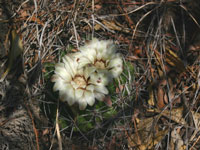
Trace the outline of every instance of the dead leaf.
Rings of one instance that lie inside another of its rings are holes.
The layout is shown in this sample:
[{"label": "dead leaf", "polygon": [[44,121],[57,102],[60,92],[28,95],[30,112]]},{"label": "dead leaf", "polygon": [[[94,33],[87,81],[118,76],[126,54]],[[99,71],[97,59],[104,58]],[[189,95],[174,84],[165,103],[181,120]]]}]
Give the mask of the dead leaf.
[{"label": "dead leaf", "polygon": [[157,98],[157,105],[159,109],[161,109],[165,107],[165,103],[164,102],[166,98],[166,96],[162,88],[160,87],[158,87]]},{"label": "dead leaf", "polygon": [[149,97],[148,104],[151,106],[155,106],[155,104],[153,92],[152,86],[150,86],[148,90],[149,92]]},{"label": "dead leaf", "polygon": [[174,149],[181,150],[185,150],[184,145],[184,143],[179,133],[180,133],[180,128],[174,128],[172,132],[171,133],[171,137],[170,144],[173,145]]},{"label": "dead leaf", "polygon": [[200,113],[199,113],[192,111],[191,110],[193,118],[195,126],[195,130],[196,129],[194,132],[192,136],[191,136],[189,141],[193,141],[196,137],[197,134],[200,130]]},{"label": "dead leaf", "polygon": [[122,90],[123,92],[123,90],[125,87],[125,85],[118,85],[120,86],[116,88],[116,93],[120,93]]},{"label": "dead leaf", "polygon": [[96,32],[97,31],[101,29],[101,25],[99,24],[95,24],[94,28]]},{"label": "dead leaf", "polygon": [[108,107],[112,107],[112,102],[110,96],[105,96],[105,98],[103,100]]},{"label": "dead leaf", "polygon": [[166,54],[165,52],[166,56],[166,62],[176,69],[176,71],[178,71],[180,73],[184,71],[185,69],[185,67],[182,61],[176,54],[177,53],[175,53],[171,50],[169,49],[171,48],[166,48]]},{"label": "dead leaf", "polygon": [[103,20],[102,23],[108,28],[112,30],[120,31],[128,33],[130,33],[130,31],[126,28],[125,28],[119,23],[115,21],[111,21]]},{"label": "dead leaf", "polygon": [[102,8],[102,5],[97,4],[96,6],[95,4],[95,10],[97,11]]},{"label": "dead leaf", "polygon": [[127,56],[126,60],[132,61],[140,59],[138,56]]},{"label": "dead leaf", "polygon": [[43,136],[49,134],[49,132],[50,132],[48,128],[46,130],[45,128],[42,132],[42,134]]},{"label": "dead leaf", "polygon": [[178,107],[180,108],[175,108],[171,110],[166,109],[162,111],[160,109],[154,108],[156,109],[150,109],[146,111],[150,112],[154,112],[155,114],[155,112],[159,114],[160,116],[164,116],[170,119],[170,120],[174,120],[173,121],[183,125],[187,125],[187,124],[183,117],[183,109],[184,111],[183,107]]},{"label": "dead leaf", "polygon": [[20,36],[17,32],[16,30],[12,30],[11,33],[11,46],[8,57],[8,65],[6,70],[3,74],[0,79],[0,82],[2,82],[10,71],[13,66],[13,64],[14,64],[16,60],[20,55],[23,51],[22,37],[20,37]]},{"label": "dead leaf", "polygon": [[140,138],[141,143],[138,143],[138,138],[136,134],[134,134],[129,137],[128,138],[128,145],[129,149],[133,150],[134,148],[138,148],[140,150],[146,150],[151,149],[163,139],[169,131],[169,129],[167,128],[164,130],[158,130],[158,127],[156,123],[155,125],[155,122],[158,118],[159,116],[155,116],[157,117],[153,117],[147,118],[139,122],[138,126],[137,124],[138,130],[138,134]]}]

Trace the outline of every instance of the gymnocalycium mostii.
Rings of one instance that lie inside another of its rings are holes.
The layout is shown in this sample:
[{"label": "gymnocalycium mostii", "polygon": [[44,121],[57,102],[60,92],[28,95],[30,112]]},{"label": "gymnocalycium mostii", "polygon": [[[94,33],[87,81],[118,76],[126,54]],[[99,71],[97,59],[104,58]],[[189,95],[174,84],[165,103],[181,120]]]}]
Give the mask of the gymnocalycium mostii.
[{"label": "gymnocalycium mostii", "polygon": [[113,78],[117,78],[121,74],[123,70],[123,63],[121,55],[118,53],[116,53],[116,48],[112,40],[99,40],[95,38],[79,48],[80,51],[76,53],[72,53],[68,54],[62,58],[62,62],[55,65],[55,70],[51,80],[54,84],[53,91],[59,91],[59,97],[61,101],[67,101],[70,106],[75,103],[79,103],[79,109],[84,110],[88,105],[93,106],[95,102],[95,98],[96,99],[102,102],[108,91],[106,87],[110,81],[111,82]]}]

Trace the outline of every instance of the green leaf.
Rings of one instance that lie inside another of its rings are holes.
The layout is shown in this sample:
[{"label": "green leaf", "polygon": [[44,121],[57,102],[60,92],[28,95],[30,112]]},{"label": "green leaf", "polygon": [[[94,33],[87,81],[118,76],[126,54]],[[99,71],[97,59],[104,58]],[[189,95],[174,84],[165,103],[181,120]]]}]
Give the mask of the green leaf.
[{"label": "green leaf", "polygon": [[59,119],[59,124],[61,128],[62,129],[67,127],[68,126],[68,122],[62,118]]},{"label": "green leaf", "polygon": [[105,118],[109,118],[117,114],[117,111],[115,109],[111,108],[110,109],[103,114],[103,115]]},{"label": "green leaf", "polygon": [[[83,116],[77,116],[77,120],[76,124],[77,122],[77,127],[83,132],[87,132],[88,131],[94,127],[94,124],[91,122],[87,121],[87,119],[90,120],[87,118]],[[75,128],[75,131],[77,131],[79,130]]]}]

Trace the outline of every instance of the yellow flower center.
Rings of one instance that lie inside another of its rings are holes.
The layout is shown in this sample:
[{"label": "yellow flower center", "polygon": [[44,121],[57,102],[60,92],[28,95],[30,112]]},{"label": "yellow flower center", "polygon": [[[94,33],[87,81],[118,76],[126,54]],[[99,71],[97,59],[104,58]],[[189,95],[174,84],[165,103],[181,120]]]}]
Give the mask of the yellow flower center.
[{"label": "yellow flower center", "polygon": [[105,61],[101,60],[97,60],[94,64],[95,67],[101,69],[105,69],[106,67]]},{"label": "yellow flower center", "polygon": [[85,88],[87,84],[87,83],[84,78],[85,77],[79,76],[74,76],[76,77],[72,80],[80,87],[78,88]]}]

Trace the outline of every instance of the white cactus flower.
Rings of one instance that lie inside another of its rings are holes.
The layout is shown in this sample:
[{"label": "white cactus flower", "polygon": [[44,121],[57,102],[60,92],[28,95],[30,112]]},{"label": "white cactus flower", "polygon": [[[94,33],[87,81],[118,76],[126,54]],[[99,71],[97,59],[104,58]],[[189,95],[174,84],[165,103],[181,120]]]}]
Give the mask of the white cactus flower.
[{"label": "white cactus flower", "polygon": [[97,73],[94,68],[90,67],[84,67],[80,68],[79,69],[78,64],[73,58],[74,54],[68,56],[67,55],[63,57],[63,62],[55,65],[55,73],[52,77],[52,82],[55,82],[53,89],[55,91],[59,91],[59,96],[62,101],[67,101],[70,106],[74,104],[74,103],[78,103],[79,104],[79,108],[80,110],[84,110],[88,103],[91,107],[94,104],[95,100],[95,98],[101,101],[106,96],[104,95],[109,93],[108,92],[107,88],[105,87],[108,83],[107,79],[103,73]]},{"label": "white cactus flower", "polygon": [[84,46],[80,47],[80,52],[76,53],[75,58],[79,65],[79,68],[89,65],[91,67],[92,67],[96,68],[98,72],[100,72],[105,73],[108,78],[115,78],[119,76],[122,73],[123,69],[123,63],[122,58],[119,53],[116,53],[116,49],[115,46],[112,41],[108,40],[101,40],[101,41],[95,38],[92,40]]}]

